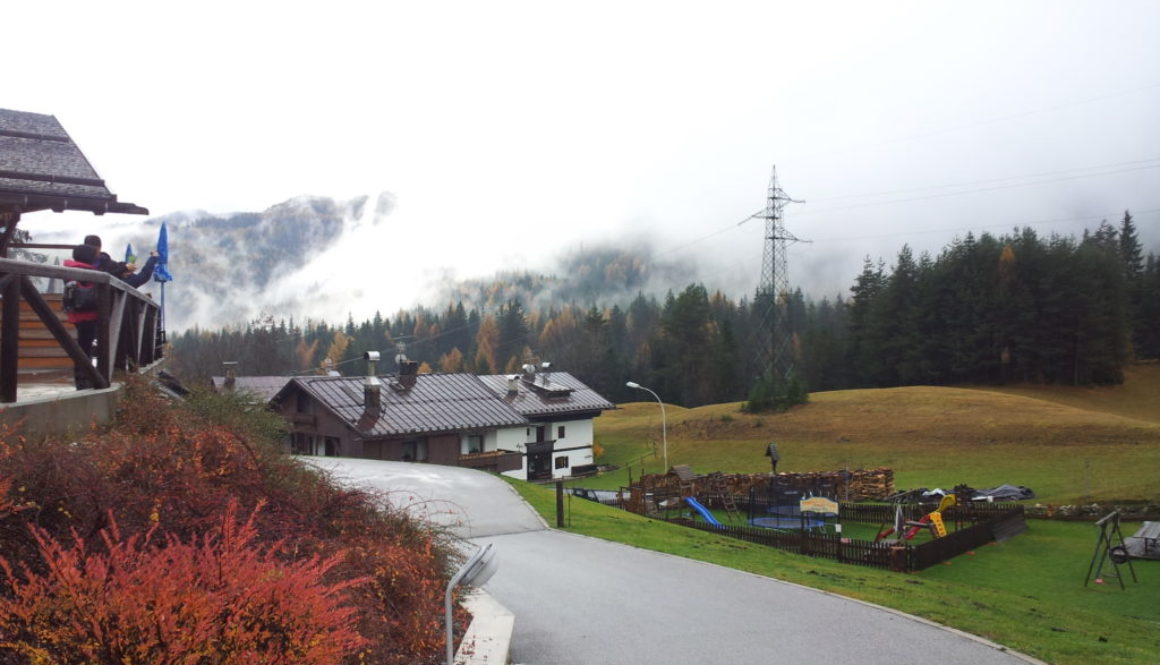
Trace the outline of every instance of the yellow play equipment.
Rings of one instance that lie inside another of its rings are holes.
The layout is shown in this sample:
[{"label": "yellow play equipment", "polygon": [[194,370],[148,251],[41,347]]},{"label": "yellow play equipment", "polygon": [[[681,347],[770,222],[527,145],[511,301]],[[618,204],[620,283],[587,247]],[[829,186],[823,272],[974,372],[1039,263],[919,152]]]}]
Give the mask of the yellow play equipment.
[{"label": "yellow play equipment", "polygon": [[947,532],[942,515],[942,511],[947,508],[957,504],[956,496],[952,494],[944,496],[935,510],[925,515],[917,522],[907,522],[907,525],[911,527],[906,534],[906,539],[911,539],[916,535],[919,530],[925,527],[933,527],[933,532],[936,537],[945,537]]},{"label": "yellow play equipment", "polygon": [[[935,510],[923,516],[917,521],[903,520],[901,504],[897,507],[896,512],[895,525],[880,531],[875,539],[876,542],[885,538],[895,533],[899,533],[899,538],[912,539],[922,528],[930,528],[935,538],[947,536],[947,530],[943,518],[942,512],[949,507],[957,505],[956,495],[950,494],[944,496]],[[905,527],[911,527],[903,534],[901,530]]]}]

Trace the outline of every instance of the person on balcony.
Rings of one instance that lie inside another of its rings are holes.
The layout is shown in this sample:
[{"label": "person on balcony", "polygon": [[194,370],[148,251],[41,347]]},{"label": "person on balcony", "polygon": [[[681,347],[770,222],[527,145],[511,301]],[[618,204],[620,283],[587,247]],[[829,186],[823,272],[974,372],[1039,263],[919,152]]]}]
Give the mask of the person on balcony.
[{"label": "person on balcony", "polygon": [[137,273],[135,265],[113,260],[110,255],[102,251],[102,242],[100,237],[96,235],[87,235],[84,240],[85,244],[95,247],[98,252],[97,269],[110,274],[131,286],[138,288],[149,280],[159,259],[159,255],[156,250],[150,251],[150,256],[142,270]]},{"label": "person on balcony", "polygon": [[[78,344],[85,355],[91,358],[93,345],[96,339],[99,314],[95,307],[89,309],[85,307],[73,307],[66,304],[67,320],[76,327]],[[99,249],[87,244],[82,244],[74,248],[71,259],[66,259],[63,263],[64,267],[98,270]],[[78,390],[88,389],[94,387],[88,372],[81,365],[77,364],[74,371],[75,385]],[[94,289],[96,284],[78,281],[76,285],[77,289]]]}]

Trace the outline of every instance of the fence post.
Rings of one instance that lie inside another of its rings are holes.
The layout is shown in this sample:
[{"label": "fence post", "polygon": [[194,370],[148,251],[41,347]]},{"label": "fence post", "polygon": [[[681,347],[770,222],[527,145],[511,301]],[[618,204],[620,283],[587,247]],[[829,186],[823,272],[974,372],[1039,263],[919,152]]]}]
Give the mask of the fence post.
[{"label": "fence post", "polygon": [[556,490],[556,518],[557,528],[565,528],[564,511],[564,484],[562,480],[557,480],[555,484]]}]

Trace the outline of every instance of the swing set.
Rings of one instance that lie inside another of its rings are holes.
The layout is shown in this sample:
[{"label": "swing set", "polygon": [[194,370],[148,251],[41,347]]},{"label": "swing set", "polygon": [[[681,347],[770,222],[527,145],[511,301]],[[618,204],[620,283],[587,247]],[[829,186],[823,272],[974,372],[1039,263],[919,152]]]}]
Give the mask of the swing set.
[{"label": "swing set", "polygon": [[[1095,523],[1100,529],[1092,559],[1090,563],[1084,584],[1085,588],[1093,578],[1093,569],[1095,584],[1102,584],[1105,577],[1113,577],[1117,579],[1122,590],[1126,589],[1119,567],[1126,564],[1134,583],[1138,582],[1120,526],[1120,512],[1116,510],[1100,519]],[[1104,574],[1104,566],[1110,562],[1111,566],[1108,573]]]}]

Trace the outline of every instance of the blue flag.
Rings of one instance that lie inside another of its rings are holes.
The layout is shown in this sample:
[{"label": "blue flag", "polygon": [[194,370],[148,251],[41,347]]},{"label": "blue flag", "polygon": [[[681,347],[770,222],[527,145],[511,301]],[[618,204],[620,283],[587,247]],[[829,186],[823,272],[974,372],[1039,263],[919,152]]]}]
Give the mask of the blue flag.
[{"label": "blue flag", "polygon": [[153,280],[162,283],[172,281],[173,277],[169,272],[167,267],[168,257],[168,241],[167,226],[163,221],[160,231],[156,249],[158,253],[158,260],[153,273]]}]

